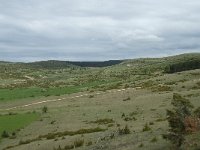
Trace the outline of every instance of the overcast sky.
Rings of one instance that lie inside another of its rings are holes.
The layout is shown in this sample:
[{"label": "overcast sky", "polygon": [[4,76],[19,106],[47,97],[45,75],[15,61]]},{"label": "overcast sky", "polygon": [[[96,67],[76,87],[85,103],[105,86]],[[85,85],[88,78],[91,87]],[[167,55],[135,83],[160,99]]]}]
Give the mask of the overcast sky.
[{"label": "overcast sky", "polygon": [[0,60],[19,61],[31,61],[52,59],[61,60],[100,60],[119,59],[145,57],[158,57],[191,52],[200,52],[200,0],[0,0]]}]

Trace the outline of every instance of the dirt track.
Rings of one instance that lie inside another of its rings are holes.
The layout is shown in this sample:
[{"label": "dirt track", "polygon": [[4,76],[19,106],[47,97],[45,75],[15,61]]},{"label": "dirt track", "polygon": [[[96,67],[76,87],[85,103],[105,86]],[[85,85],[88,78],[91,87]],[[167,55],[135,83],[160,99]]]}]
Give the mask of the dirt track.
[{"label": "dirt track", "polygon": [[[82,95],[72,96],[74,97],[61,98],[49,100],[47,100],[36,102],[31,103],[18,106],[10,107],[11,108],[0,109],[0,111],[6,111],[15,109],[27,107],[35,105],[39,105],[45,103],[53,102],[62,101],[67,99],[71,99],[78,98],[85,96],[89,96],[91,94],[80,94]],[[128,88],[126,89],[122,89],[112,90],[105,92],[100,92],[102,93],[98,92],[93,94],[94,95],[99,95],[107,93],[112,93],[125,91],[131,89],[135,90],[136,89],[138,88]]]}]

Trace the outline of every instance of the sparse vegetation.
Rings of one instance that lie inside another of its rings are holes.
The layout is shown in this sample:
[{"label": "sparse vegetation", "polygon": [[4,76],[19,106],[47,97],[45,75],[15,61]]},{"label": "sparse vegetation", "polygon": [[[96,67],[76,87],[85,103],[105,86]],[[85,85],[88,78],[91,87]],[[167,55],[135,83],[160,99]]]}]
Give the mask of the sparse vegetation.
[{"label": "sparse vegetation", "polygon": [[137,147],[141,148],[145,145],[142,143]]},{"label": "sparse vegetation", "polygon": [[39,138],[53,139],[57,137],[70,136],[78,135],[83,134],[93,133],[98,132],[102,132],[106,130],[107,129],[103,129],[98,127],[97,128],[83,129],[82,129],[75,131],[69,131],[59,132],[53,133],[49,133],[45,135],[40,135]]},{"label": "sparse vegetation", "polygon": [[126,98],[122,100],[124,101],[128,101],[132,99],[129,97]]},{"label": "sparse vegetation", "polygon": [[155,143],[156,141],[157,143],[157,138],[155,136],[152,140],[151,138],[151,142]]},{"label": "sparse vegetation", "polygon": [[152,130],[151,129],[148,124],[147,122],[144,126],[142,131],[144,132],[148,131]]},{"label": "sparse vegetation", "polygon": [[125,127],[121,129],[120,127],[118,130],[119,135],[130,134],[130,130],[127,124]]},{"label": "sparse vegetation", "polygon": [[107,124],[114,123],[114,120],[109,118],[104,118],[106,119],[97,119],[96,121],[92,121],[89,123],[96,123],[101,125],[102,124]]},{"label": "sparse vegetation", "polygon": [[[10,64],[3,69],[0,62],[0,145],[0,149],[27,149],[31,148],[40,150],[46,147],[57,150],[82,149],[151,149],[173,148],[176,149],[180,148],[190,150],[200,148],[200,124],[199,120],[200,116],[199,101],[200,96],[199,91],[199,80],[200,76],[199,69],[170,74],[164,72],[165,66],[178,63],[189,59],[193,57],[200,57],[195,55],[189,55],[161,58],[153,58],[130,60],[126,60],[121,63],[114,66],[99,68],[85,68],[74,66],[60,67],[53,63],[56,68],[51,68],[49,63],[46,68],[41,65],[39,70],[37,66],[30,68],[31,64],[28,66],[20,64]],[[172,147],[171,143],[159,137],[164,133],[164,137],[173,143],[176,147]],[[52,102],[40,103],[28,106],[28,104],[32,104],[48,100]],[[2,136],[5,130],[9,137]],[[16,106],[16,108],[5,110],[4,109]],[[171,104],[172,94],[174,99]],[[166,109],[169,110],[166,117]],[[195,109],[191,108],[193,103]]]},{"label": "sparse vegetation", "polygon": [[84,142],[84,140],[82,139],[78,139],[74,141],[74,147],[77,148],[83,146]]},{"label": "sparse vegetation", "polygon": [[47,113],[48,109],[47,106],[44,106],[42,109],[43,114],[44,113]]},{"label": "sparse vegetation", "polygon": [[74,141],[73,144],[67,145],[63,147],[65,148],[61,148],[60,144],[58,148],[54,148],[54,150],[69,150],[74,149],[80,147],[82,147],[84,144],[84,140],[82,139],[78,139]]}]

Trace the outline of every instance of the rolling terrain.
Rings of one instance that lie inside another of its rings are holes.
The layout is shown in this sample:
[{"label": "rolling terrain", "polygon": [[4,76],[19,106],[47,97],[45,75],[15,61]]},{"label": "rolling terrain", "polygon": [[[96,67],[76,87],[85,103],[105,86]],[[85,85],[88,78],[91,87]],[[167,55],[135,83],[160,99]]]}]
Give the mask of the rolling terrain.
[{"label": "rolling terrain", "polygon": [[[0,142],[0,149],[19,150],[64,150],[71,149],[96,150],[100,149],[111,150],[130,150],[134,149],[149,150],[161,149],[166,150],[174,149],[173,145],[167,140],[163,138],[163,134],[168,133],[169,126],[166,113],[166,109],[172,109],[172,101],[175,94],[178,94],[185,99],[189,100],[194,107],[193,110],[200,107],[200,53],[192,53],[168,57],[160,58],[147,58],[124,60],[101,62],[80,62],[58,61],[47,61],[28,63],[22,63],[0,62],[0,131],[1,135]],[[181,148],[191,150],[200,148],[200,131],[196,131],[185,135],[185,140]]]}]

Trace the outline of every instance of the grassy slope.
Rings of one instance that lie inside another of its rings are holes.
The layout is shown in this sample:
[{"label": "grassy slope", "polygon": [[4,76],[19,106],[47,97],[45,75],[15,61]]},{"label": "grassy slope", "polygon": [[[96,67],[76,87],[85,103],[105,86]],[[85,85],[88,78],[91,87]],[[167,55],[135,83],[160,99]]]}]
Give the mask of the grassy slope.
[{"label": "grassy slope", "polygon": [[[175,56],[163,58],[149,58],[129,60],[124,61],[120,64],[108,67],[102,68],[84,68],[76,67],[72,66],[65,62],[50,61],[44,62],[38,62],[31,64],[24,64],[16,63],[18,64],[8,63],[0,63],[0,88],[2,85],[2,89],[0,89],[0,101],[6,100],[11,100],[32,97],[59,95],[75,93],[84,90],[90,89],[94,90],[94,88],[101,89],[118,88],[121,86],[115,85],[117,80],[124,84],[135,84],[135,82],[144,80],[153,76],[158,76],[163,74],[164,68],[168,65],[172,63],[176,63],[182,61],[187,61],[193,59],[200,59],[200,54],[198,53],[196,54],[186,54]],[[66,69],[54,69],[54,68],[59,66]],[[112,83],[113,82],[112,86],[106,83]],[[49,69],[52,64],[53,69],[50,69]],[[39,68],[35,67],[39,64]],[[31,77],[34,80],[30,80]],[[44,69],[40,68],[44,67]]]},{"label": "grassy slope", "polygon": [[28,125],[33,122],[39,118],[39,114],[33,113],[28,113],[30,114],[26,113],[28,114],[20,114],[4,115],[0,116],[0,133],[1,135],[3,131],[6,131],[11,135],[12,132],[16,132],[16,130],[20,129]]},{"label": "grassy slope", "polygon": [[[118,65],[110,67],[89,69],[91,71],[85,70],[75,70],[70,77],[77,76],[79,82],[83,81],[84,85],[76,85],[77,89],[87,89],[87,87],[91,87],[91,89],[99,85],[110,86],[112,82],[120,81],[124,84],[128,84],[128,86],[140,86],[143,88],[135,91],[130,90],[122,93],[107,93],[91,98],[87,97],[73,100],[74,101],[63,101],[55,103],[51,103],[47,104],[49,111],[47,115],[43,115],[43,121],[38,122],[35,124],[27,127],[17,135],[17,139],[11,140],[6,140],[7,143],[1,143],[0,148],[19,143],[19,139],[30,139],[38,136],[42,134],[52,133],[56,131],[75,130],[83,128],[89,128],[99,126],[98,124],[89,123],[98,119],[111,118],[116,122],[110,127],[106,124],[100,126],[109,129],[103,133],[97,133],[81,136],[64,137],[66,139],[43,140],[13,148],[21,150],[32,149],[52,149],[61,145],[63,148],[67,143],[71,144],[73,140],[83,138],[86,142],[91,141],[94,143],[90,146],[85,146],[80,149],[99,149],[103,146],[106,149],[115,150],[128,149],[164,149],[171,149],[171,144],[162,139],[162,134],[167,132],[166,109],[171,107],[170,103],[174,92],[179,93],[190,100],[196,107],[200,106],[199,100],[200,96],[199,77],[200,79],[200,70],[195,70],[172,74],[164,74],[163,71],[164,67],[169,64],[180,61],[186,61],[192,58],[199,58],[199,54],[189,54],[178,56],[159,59],[148,59],[128,60]],[[14,89],[12,90],[6,89],[4,94],[5,100],[25,97],[29,97],[34,93],[33,89]],[[99,137],[103,138],[118,130],[119,127],[122,128],[127,124],[131,131],[131,135],[125,135],[121,136],[117,135],[114,139],[103,140],[98,143],[95,143]],[[69,72],[54,73],[59,70],[51,70],[51,74],[47,77],[52,78],[51,82],[57,81]],[[192,142],[192,147],[195,147],[195,144],[200,147],[198,140],[200,136],[199,133],[192,135],[188,135],[188,143]],[[50,94],[55,95],[59,93],[64,95],[67,90],[64,88],[56,87],[47,88]],[[35,106],[15,111],[20,113],[35,110],[37,112],[41,112],[41,106]],[[134,116],[136,120],[125,121],[122,117],[123,112],[128,118],[132,112],[137,112]],[[152,130],[147,132],[141,132],[145,124],[152,122],[154,124],[150,126]],[[36,97],[41,95],[41,88],[37,86],[35,90]],[[158,138],[156,142],[151,141],[154,137]],[[24,119],[18,119],[21,120],[25,120],[24,124],[30,120]],[[129,97],[132,98],[127,101],[123,101]],[[103,82],[99,82],[100,80],[105,79]],[[70,89],[74,92],[79,92],[75,90]],[[188,149],[192,149],[189,145]],[[144,146],[140,147],[141,143]],[[13,122],[18,121],[14,119]],[[163,88],[160,88],[160,84]],[[55,121],[55,123],[50,123]]]},{"label": "grassy slope", "polygon": [[[193,103],[195,107],[200,106],[199,100],[200,96],[200,86],[198,86],[200,75],[200,70],[193,70],[179,73],[163,75],[140,81],[143,86],[142,89],[136,90],[129,89],[128,91],[111,93],[107,92],[92,98],[86,97],[46,104],[49,109],[48,113],[42,115],[42,121],[38,121],[37,123],[25,128],[14,140],[5,140],[9,143],[2,143],[2,147],[10,145],[17,144],[22,139],[26,140],[35,138],[36,137],[57,131],[62,132],[67,130],[69,131],[73,131],[85,128],[92,128],[100,126],[102,128],[109,128],[105,132],[99,133],[84,134],[84,136],[65,136],[65,138],[57,138],[50,140],[45,139],[19,146],[14,147],[15,150],[25,150],[31,147],[31,148],[40,150],[45,149],[53,150],[53,147],[64,146],[73,142],[74,140],[83,138],[85,142],[92,141],[92,146],[86,146],[79,148],[84,150],[95,149],[99,149],[103,146],[105,150],[119,150],[124,149],[128,150],[135,149],[140,149],[144,150],[147,149],[151,150],[158,149],[168,150],[171,148],[171,144],[162,138],[162,134],[167,133],[168,125],[166,119],[166,109],[171,108],[171,102],[173,93],[178,93],[187,98]],[[183,145],[189,149],[193,149],[199,146],[198,140],[200,135],[199,133],[187,135],[186,145]],[[131,134],[119,136],[116,132],[118,128],[122,128],[127,124],[131,130]],[[36,112],[40,112],[42,106],[35,106],[17,110],[14,112],[23,112],[35,110]],[[114,123],[100,125],[96,123],[91,123],[99,119],[107,119],[114,119]],[[142,132],[143,128],[146,123],[154,123],[150,125],[151,131]],[[173,89],[169,91],[165,89],[159,90],[158,86],[162,84],[164,86],[168,86]],[[126,117],[135,117],[136,120],[125,121],[122,115],[124,113]],[[115,136],[112,140],[107,137],[114,132]],[[150,81],[154,84],[142,84]],[[97,143],[99,138],[104,139]],[[129,97],[130,97],[130,100],[123,101]],[[158,87],[158,91],[153,90]],[[152,142],[155,137],[156,141]],[[144,146],[140,147],[141,143]],[[92,96],[95,93],[91,93]],[[51,122],[56,122],[52,124]]]},{"label": "grassy slope", "polygon": [[18,100],[31,97],[33,98],[36,97],[46,96],[44,97],[53,96],[60,96],[60,95],[76,93],[83,91],[89,88],[93,88],[97,86],[99,86],[103,84],[107,84],[110,82],[102,81],[95,81],[93,82],[89,82],[81,85],[66,87],[53,87],[44,89],[44,88],[37,87],[23,88],[5,89],[0,89],[0,100],[1,102],[14,100]]}]

